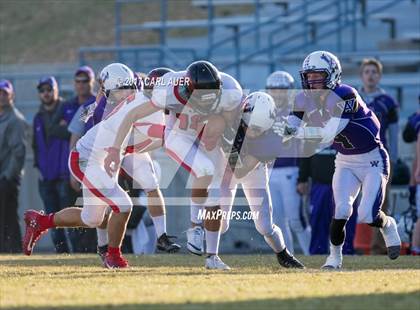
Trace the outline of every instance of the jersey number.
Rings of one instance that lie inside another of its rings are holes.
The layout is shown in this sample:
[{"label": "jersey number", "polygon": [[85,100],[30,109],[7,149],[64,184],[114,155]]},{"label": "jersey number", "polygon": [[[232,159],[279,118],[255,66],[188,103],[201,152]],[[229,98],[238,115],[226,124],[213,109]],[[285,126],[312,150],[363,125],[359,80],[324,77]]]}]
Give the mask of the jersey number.
[{"label": "jersey number", "polygon": [[190,120],[188,114],[180,113],[176,113],[176,117],[178,118],[179,122],[179,128],[183,130],[189,130],[187,129],[197,130],[200,117],[199,115],[193,115]]},{"label": "jersey number", "polygon": [[345,135],[341,134],[339,134],[335,137],[334,142],[337,143],[341,144],[344,149],[353,149],[354,147],[354,146]]}]

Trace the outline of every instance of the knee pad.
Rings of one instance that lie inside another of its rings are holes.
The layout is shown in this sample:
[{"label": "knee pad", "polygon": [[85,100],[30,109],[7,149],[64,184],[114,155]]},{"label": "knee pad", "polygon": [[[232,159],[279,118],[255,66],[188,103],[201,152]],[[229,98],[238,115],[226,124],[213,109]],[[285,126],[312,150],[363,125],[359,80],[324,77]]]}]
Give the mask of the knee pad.
[{"label": "knee pad", "polygon": [[353,207],[348,201],[344,202],[335,201],[335,217],[342,219],[344,218],[346,219],[350,218],[350,217],[352,213]]},{"label": "knee pad", "polygon": [[348,220],[344,219],[334,219],[333,217],[330,227],[330,235],[331,243],[336,246],[343,244],[345,239],[345,226]]},{"label": "knee pad", "polygon": [[152,191],[158,189],[159,185],[158,184],[158,177],[156,174],[152,165],[152,162],[147,162],[148,166],[144,167],[144,169],[142,169],[142,171],[141,175],[138,173],[136,173],[135,180],[136,181],[140,184],[141,188],[146,192]]},{"label": "knee pad", "polygon": [[383,211],[379,211],[378,215],[376,217],[373,221],[372,223],[368,223],[369,226],[381,228],[386,224],[387,220],[387,216]]},{"label": "knee pad", "polygon": [[[109,198],[115,205],[113,209],[113,211],[118,213],[119,212],[126,213],[131,212],[133,206],[133,202],[129,196],[123,189],[118,186],[113,189],[109,191],[110,195]],[[114,210],[116,206],[117,210]]]},{"label": "knee pad", "polygon": [[192,169],[194,173],[195,171],[196,177],[213,176],[215,173],[215,169],[214,165],[210,159],[206,158],[202,158],[202,160],[195,160]]},{"label": "knee pad", "polygon": [[81,219],[84,224],[91,228],[95,228],[101,225],[103,221],[105,213],[107,208],[103,206],[85,206],[82,210],[81,215]]},{"label": "knee pad", "polygon": [[134,181],[138,182],[141,187],[146,193],[152,191],[157,190],[159,187],[157,176],[153,173],[146,172],[144,176]]}]

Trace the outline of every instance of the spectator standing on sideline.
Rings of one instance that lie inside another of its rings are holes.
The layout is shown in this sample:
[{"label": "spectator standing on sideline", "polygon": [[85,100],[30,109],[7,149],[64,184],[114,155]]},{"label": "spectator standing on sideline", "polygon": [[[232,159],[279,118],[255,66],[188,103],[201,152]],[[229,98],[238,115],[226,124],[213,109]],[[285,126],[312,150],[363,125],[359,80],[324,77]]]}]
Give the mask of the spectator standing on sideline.
[{"label": "spectator standing on sideline", "polygon": [[[74,118],[79,117],[77,113],[80,107],[95,102],[96,97],[93,94],[93,88],[95,80],[95,75],[93,70],[88,66],[82,66],[77,69],[74,76],[74,87],[76,96],[65,103],[64,110],[65,121],[70,125]],[[70,229],[71,240],[74,252],[96,252],[96,235],[95,230],[82,228]],[[72,202],[73,206],[77,198],[81,196],[80,185],[70,174],[70,185],[72,189],[73,197]],[[70,150],[74,147],[81,135],[76,135],[71,132],[70,128],[68,128],[71,134],[69,145]]]},{"label": "spectator standing on sideline", "polygon": [[[39,191],[44,204],[44,208],[47,214],[59,211],[72,205],[72,195],[69,182],[69,171],[68,167],[69,145],[70,134],[67,128],[68,123],[63,117],[63,103],[59,95],[58,85],[55,78],[51,76],[40,79],[37,87],[41,104],[39,110],[35,116],[33,123],[33,140],[32,145],[34,153],[34,164],[40,172]],[[70,253],[65,230],[61,228],[51,230],[53,242],[57,253]]]},{"label": "spectator standing on sideline", "polygon": [[24,165],[26,146],[26,133],[27,125],[23,116],[14,106],[14,92],[12,84],[6,80],[1,80],[0,83],[0,252],[16,253],[21,252],[21,235],[18,216],[18,195],[22,169]]},{"label": "spectator standing on sideline", "polygon": [[[332,186],[332,180],[335,168],[334,162],[336,155],[336,151],[331,148],[327,148],[318,152],[314,155],[308,158],[301,158],[299,161],[299,173],[297,191],[302,195],[310,194],[310,210],[311,240],[309,249],[310,255],[324,255],[329,253],[330,239],[330,226],[334,213],[335,207]],[[346,236],[343,248],[343,254],[352,255],[354,252],[353,240],[355,235],[356,217],[357,219],[356,208],[353,208],[353,213],[346,226]],[[309,179],[311,179],[311,186],[309,190]]]},{"label": "spectator standing on sideline", "polygon": [[[361,79],[363,85],[358,90],[363,100],[367,105],[375,114],[378,118],[380,123],[380,137],[382,142],[389,153],[391,165],[391,169],[390,180],[392,180],[392,174],[393,168],[398,158],[399,112],[399,104],[381,88],[379,86],[383,71],[383,67],[380,61],[376,59],[371,58],[363,60],[360,69]],[[378,229],[374,229],[371,246],[371,254],[386,254],[387,252],[383,238]],[[388,197],[390,182],[388,183],[385,200],[382,209],[386,214],[388,210]]]},{"label": "spectator standing on sideline", "polygon": [[407,123],[403,132],[403,138],[406,143],[411,143],[416,142],[416,146],[415,157],[413,161],[412,170],[410,181],[410,185],[409,190],[410,193],[409,198],[410,205],[416,205],[416,210],[417,220],[412,234],[411,247],[411,251],[412,255],[420,255],[420,171],[419,167],[420,157],[420,143],[418,137],[420,133],[420,94],[417,101],[419,101],[418,110],[409,117]]},{"label": "spectator standing on sideline", "polygon": [[[95,79],[95,75],[93,70],[88,66],[82,66],[75,71],[74,82],[76,96],[66,102],[65,107],[66,120],[69,125],[73,118],[78,116],[76,113],[82,106],[94,103],[96,98],[93,93],[93,87]],[[70,143],[70,149],[72,149],[80,138],[80,135],[71,134]],[[71,186],[75,192],[80,192],[80,186],[76,180],[71,176]]]}]

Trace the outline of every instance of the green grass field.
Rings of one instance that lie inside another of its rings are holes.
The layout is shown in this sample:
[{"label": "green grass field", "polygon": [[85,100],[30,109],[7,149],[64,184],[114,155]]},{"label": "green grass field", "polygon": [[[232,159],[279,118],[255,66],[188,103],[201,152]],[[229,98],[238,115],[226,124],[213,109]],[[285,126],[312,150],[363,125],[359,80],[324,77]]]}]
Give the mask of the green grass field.
[{"label": "green grass field", "polygon": [[208,271],[203,268],[203,258],[181,255],[128,256],[132,267],[126,270],[116,271],[106,270],[100,267],[98,258],[93,255],[73,255],[69,256],[39,255],[28,257],[20,255],[0,255],[0,309],[137,309],[141,308],[160,309],[176,309],[180,308],[193,309],[215,308],[243,309],[330,309],[420,309],[420,257],[401,257],[396,261],[391,261],[384,257],[345,257],[345,270],[337,272],[320,271],[319,266],[324,262],[324,257],[301,257],[302,261],[307,265],[308,269],[301,271],[292,271],[283,269],[278,266],[273,255],[249,255],[245,256],[227,255],[221,257],[233,268],[230,272]]}]

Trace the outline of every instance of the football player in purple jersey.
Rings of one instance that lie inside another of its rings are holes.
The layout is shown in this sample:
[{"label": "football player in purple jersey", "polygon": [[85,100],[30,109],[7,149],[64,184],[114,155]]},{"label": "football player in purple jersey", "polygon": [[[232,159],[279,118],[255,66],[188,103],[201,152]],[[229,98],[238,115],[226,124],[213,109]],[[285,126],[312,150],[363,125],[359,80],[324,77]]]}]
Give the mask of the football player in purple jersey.
[{"label": "football player in purple jersey", "polygon": [[330,52],[322,51],[315,51],[305,58],[301,72],[303,91],[296,96],[293,115],[289,116],[286,125],[278,128],[279,134],[286,138],[292,137],[309,141],[318,141],[319,145],[332,145],[338,152],[335,161],[336,168],[333,178],[333,191],[335,203],[335,213],[330,228],[330,254],[322,268],[331,269],[339,269],[342,265],[342,249],[345,237],[345,226],[352,212],[352,205],[361,190],[362,196],[358,211],[359,222],[368,224],[379,228],[384,238],[390,259],[395,259],[399,256],[401,244],[395,220],[381,210],[385,195],[385,191],[389,176],[389,156],[380,139],[380,123],[376,116],[365,104],[356,90],[349,86],[341,83],[341,66],[337,57]]},{"label": "football player in purple jersey", "polygon": [[[274,161],[270,177],[270,190],[273,202],[273,221],[280,227],[283,232],[286,244],[291,253],[294,253],[293,232],[296,236],[300,247],[305,255],[309,255],[309,245],[311,241],[311,229],[302,213],[303,209],[302,199],[296,189],[299,170],[298,165],[298,158],[294,157],[285,158],[281,156]],[[287,117],[290,112],[292,100],[289,100],[294,88],[294,79],[287,71],[275,71],[268,76],[266,83],[266,92],[272,96],[276,105],[276,120],[281,121],[283,117]]]}]

